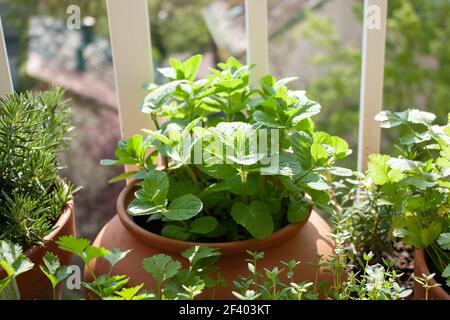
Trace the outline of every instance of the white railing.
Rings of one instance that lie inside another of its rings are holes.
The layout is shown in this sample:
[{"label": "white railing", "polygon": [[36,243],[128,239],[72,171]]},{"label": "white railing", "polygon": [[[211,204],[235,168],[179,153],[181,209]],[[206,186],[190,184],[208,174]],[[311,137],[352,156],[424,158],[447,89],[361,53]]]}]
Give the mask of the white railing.
[{"label": "white railing", "polygon": [[3,30],[1,18],[0,16],[0,97],[4,95],[13,91],[13,87],[12,82],[10,70],[8,61],[6,47]]},{"label": "white railing", "polygon": [[[141,128],[149,126],[146,118],[142,116],[137,107],[147,93],[142,84],[153,81],[153,68],[147,0],[107,0],[107,6],[119,112],[121,132],[124,137],[140,132]],[[358,164],[358,169],[362,171],[366,169],[368,154],[380,152],[380,129],[373,117],[382,109],[383,93],[384,62],[387,10],[387,0],[365,0],[364,11],[360,113]],[[247,40],[247,63],[257,65],[251,72],[251,79],[257,79],[269,72],[268,55],[267,0],[245,0]],[[0,96],[13,90],[0,20]]]}]

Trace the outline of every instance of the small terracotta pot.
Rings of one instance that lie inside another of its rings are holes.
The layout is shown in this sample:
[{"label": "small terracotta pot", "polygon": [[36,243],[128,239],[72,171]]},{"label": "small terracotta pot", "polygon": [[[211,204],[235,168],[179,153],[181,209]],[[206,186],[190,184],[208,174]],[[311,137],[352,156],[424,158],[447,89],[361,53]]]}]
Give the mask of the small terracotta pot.
[{"label": "small terracotta pot", "polygon": [[[416,277],[422,276],[422,274],[428,275],[431,273],[428,267],[425,255],[426,253],[424,249],[414,249],[414,273]],[[450,300],[450,295],[440,286],[430,289],[428,293],[428,299],[433,300]],[[425,289],[418,283],[414,280],[414,299],[421,300],[425,299]],[[437,283],[433,278],[429,284],[434,285]]]},{"label": "small terracotta pot", "polygon": [[[144,283],[147,289],[154,289],[155,285],[150,275],[142,269],[142,260],[147,257],[161,253],[169,255],[185,264],[187,260],[181,257],[181,253],[185,250],[196,245],[203,245],[219,249],[223,255],[218,262],[221,272],[228,284],[227,288],[216,289],[214,299],[231,299],[235,297],[230,293],[233,289],[232,280],[239,280],[241,275],[248,275],[247,264],[244,260],[249,257],[246,251],[265,251],[265,258],[257,265],[260,270],[280,265],[280,261],[287,261],[294,259],[301,261],[301,265],[298,267],[294,277],[295,281],[308,280],[331,280],[332,274],[321,270],[316,276],[316,270],[306,262],[317,263],[317,254],[322,254],[324,259],[333,254],[333,242],[327,237],[331,230],[329,225],[313,210],[308,220],[297,224],[292,224],[276,232],[267,239],[222,243],[201,243],[185,242],[166,238],[148,231],[137,225],[126,212],[126,208],[134,196],[135,187],[132,183],[123,189],[117,200],[117,214],[102,229],[96,238],[94,245],[109,248],[133,249],[125,259],[118,263],[113,270],[114,275],[128,275],[130,279],[129,285],[132,286]],[[90,267],[98,275],[108,273],[110,266],[105,260],[99,259],[92,262]],[[85,280],[92,281],[90,273],[85,269]]]},{"label": "small terracotta pot", "polygon": [[[34,263],[33,269],[20,275],[16,279],[21,299],[27,300],[34,299],[52,299],[52,289],[50,282],[40,269],[39,266],[43,264],[43,258],[46,252],[51,252],[58,256],[62,265],[66,265],[71,262],[73,255],[58,248],[55,242],[60,236],[71,235],[75,236],[75,224],[74,203],[72,199],[66,204],[60,217],[55,225],[55,229],[44,238],[44,244],[40,245],[36,245],[26,250],[24,254]],[[0,267],[0,279],[6,277],[6,272]],[[60,292],[60,290],[57,290],[58,297]]]}]

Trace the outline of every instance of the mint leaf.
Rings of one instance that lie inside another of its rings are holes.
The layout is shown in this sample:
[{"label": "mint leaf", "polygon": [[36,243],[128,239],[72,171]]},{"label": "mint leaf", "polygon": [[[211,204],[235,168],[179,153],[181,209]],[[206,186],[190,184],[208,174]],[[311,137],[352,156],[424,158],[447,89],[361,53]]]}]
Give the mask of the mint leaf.
[{"label": "mint leaf", "polygon": [[295,202],[291,202],[288,208],[288,212],[287,216],[289,223],[297,223],[306,219],[309,217],[310,211],[308,206],[305,202],[299,201]]},{"label": "mint leaf", "polygon": [[321,164],[325,162],[328,158],[328,153],[326,149],[320,144],[316,143],[313,143],[311,146],[311,157],[314,163]]},{"label": "mint leaf", "polygon": [[235,203],[232,208],[231,213],[232,217],[237,223],[245,228],[249,231],[251,235],[257,239],[263,239],[271,235],[273,231],[273,221],[271,216],[269,207],[265,203],[254,201],[248,207],[244,203],[240,202]]},{"label": "mint leaf", "polygon": [[192,194],[188,194],[175,199],[169,204],[168,211],[163,213],[164,218],[168,220],[172,220],[176,221],[187,220],[195,216],[203,209],[203,205],[200,199]]},{"label": "mint leaf", "polygon": [[262,111],[258,110],[252,114],[254,120],[257,124],[259,126],[270,128],[284,128],[284,126],[276,121],[273,116],[270,115]]},{"label": "mint leaf", "polygon": [[192,222],[190,228],[190,232],[200,234],[206,234],[213,231],[217,226],[218,222],[216,218],[210,216],[206,216],[197,219]]},{"label": "mint leaf", "polygon": [[191,233],[184,227],[172,224],[166,224],[161,231],[161,235],[165,237],[178,240],[185,241],[191,236]]},{"label": "mint leaf", "polygon": [[172,81],[157,88],[147,95],[144,100],[141,107],[141,112],[146,113],[151,113],[157,111],[162,108],[163,105],[171,98],[173,93],[176,89],[176,87],[183,81]]}]

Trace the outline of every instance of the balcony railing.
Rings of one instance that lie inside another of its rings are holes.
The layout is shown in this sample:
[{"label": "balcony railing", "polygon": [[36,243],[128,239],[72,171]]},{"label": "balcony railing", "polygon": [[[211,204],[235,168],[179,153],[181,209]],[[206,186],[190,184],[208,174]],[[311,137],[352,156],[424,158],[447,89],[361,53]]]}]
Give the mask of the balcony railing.
[{"label": "balcony railing", "polygon": [[[153,81],[153,66],[151,46],[150,27],[147,0],[107,0],[107,6],[114,67],[118,106],[122,136],[126,137],[139,132],[141,128],[148,127],[147,119],[141,114],[137,107],[146,94],[142,84]],[[372,153],[378,153],[380,148],[380,129],[374,118],[377,113],[381,111],[383,100],[383,87],[387,9],[387,0],[365,0],[364,13],[362,52],[362,63],[358,154],[358,170],[362,171],[366,169],[368,155]],[[251,72],[251,79],[257,79],[269,72],[268,51],[267,0],[245,0],[247,39],[247,63],[257,65]],[[13,90],[0,17],[0,96]]]}]

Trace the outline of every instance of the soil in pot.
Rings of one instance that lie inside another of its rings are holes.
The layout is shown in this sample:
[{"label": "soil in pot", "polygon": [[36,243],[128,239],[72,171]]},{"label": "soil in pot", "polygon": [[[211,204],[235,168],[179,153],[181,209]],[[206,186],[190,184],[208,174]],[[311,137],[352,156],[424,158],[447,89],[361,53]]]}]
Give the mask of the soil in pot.
[{"label": "soil in pot", "polygon": [[[161,253],[169,255],[180,261],[185,261],[180,254],[185,250],[196,245],[204,245],[221,250],[222,256],[218,263],[221,273],[228,283],[227,288],[216,289],[214,298],[219,299],[231,299],[235,297],[230,293],[233,289],[232,281],[238,279],[242,275],[248,275],[247,264],[245,260],[248,256],[247,251],[265,251],[265,257],[259,264],[259,268],[271,268],[280,265],[280,261],[288,261],[294,259],[302,262],[294,276],[295,281],[307,280],[312,281],[331,280],[332,274],[323,270],[317,273],[315,267],[311,266],[306,262],[317,263],[317,254],[321,254],[325,259],[333,254],[333,243],[328,236],[331,231],[329,226],[316,212],[312,211],[309,219],[297,224],[292,224],[276,232],[268,238],[261,240],[250,240],[234,242],[214,243],[199,243],[185,242],[162,237],[139,226],[126,212],[126,208],[133,196],[133,185],[128,185],[120,194],[117,201],[117,214],[102,228],[93,245],[104,247],[108,249],[119,248],[126,250],[132,250],[125,259],[118,263],[113,270],[113,274],[120,275],[128,275],[130,279],[129,286],[144,283],[147,289],[153,289],[155,285],[150,275],[142,269],[142,260],[147,257]],[[105,261],[99,260],[93,262],[90,266],[97,275],[106,274],[109,270],[109,264]],[[85,280],[90,282],[91,278],[89,272],[85,272]]]},{"label": "soil in pot", "polygon": [[[60,217],[56,223],[53,231],[44,238],[44,244],[40,245],[36,245],[26,250],[24,254],[34,263],[33,269],[20,275],[16,279],[19,292],[20,298],[25,300],[42,299],[52,299],[52,288],[50,282],[40,269],[38,265],[43,265],[43,258],[46,252],[51,252],[59,257],[61,264],[66,265],[71,263],[73,255],[58,248],[55,242],[59,237],[69,235],[75,236],[75,218],[74,203],[72,199],[66,204]],[[6,276],[3,269],[0,268],[0,279]],[[57,291],[57,297],[60,293],[60,287]]]}]

